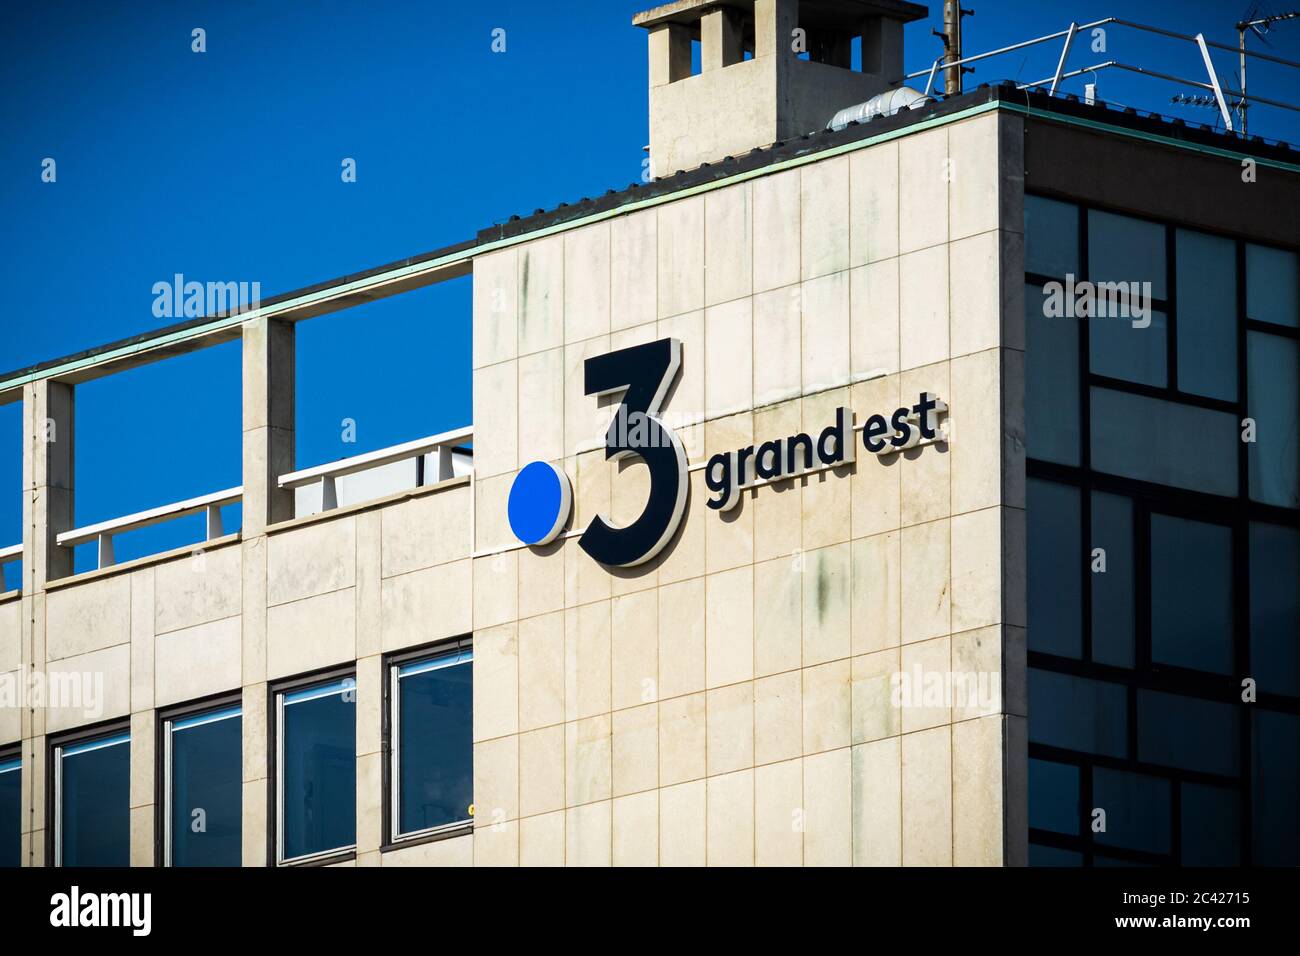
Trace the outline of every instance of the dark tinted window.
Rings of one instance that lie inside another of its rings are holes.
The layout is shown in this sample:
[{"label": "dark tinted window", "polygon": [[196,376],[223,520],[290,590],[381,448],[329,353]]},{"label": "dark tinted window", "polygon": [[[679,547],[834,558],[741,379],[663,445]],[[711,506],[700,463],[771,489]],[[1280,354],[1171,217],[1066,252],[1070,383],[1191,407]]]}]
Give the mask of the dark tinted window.
[{"label": "dark tinted window", "polygon": [[[1135,613],[1135,583],[1133,505],[1127,497],[1094,491],[1091,501],[1091,548],[1105,553],[1091,558],[1092,657],[1096,662],[1132,668]],[[1101,557],[1105,559],[1104,570],[1099,570]]]},{"label": "dark tinted window", "polygon": [[1078,768],[1072,765],[1036,759],[1031,759],[1028,764],[1029,780],[1029,819],[1031,828],[1049,830],[1073,835],[1079,833],[1080,815],[1079,803],[1080,787],[1080,774]]},{"label": "dark tinted window", "polygon": [[1078,658],[1082,650],[1082,576],[1085,557],[1081,542],[1081,510],[1079,490],[1066,485],[1032,479],[1027,482],[1028,640],[1031,650]]},{"label": "dark tinted window", "polygon": [[1151,310],[1144,320],[1137,320],[1100,312],[1089,320],[1089,357],[1091,371],[1095,374],[1164,388],[1168,383],[1167,360],[1167,315],[1161,310]]},{"label": "dark tinted window", "polygon": [[1178,384],[1181,391],[1232,401],[1237,400],[1237,316],[1236,247],[1232,240],[1181,229],[1176,231],[1177,254],[1177,342]]},{"label": "dark tinted window", "polygon": [[396,764],[400,835],[470,820],[472,797],[472,662],[468,649],[396,667],[398,747]]},{"label": "dark tinted window", "polygon": [[1300,346],[1300,342],[1273,335],[1250,332],[1247,341],[1248,363],[1248,414],[1256,423],[1254,441],[1248,443],[1250,496],[1255,501],[1288,508],[1300,508]]},{"label": "dark tinted window", "polygon": [[1089,278],[1095,282],[1151,282],[1151,296],[1161,300],[1167,296],[1166,269],[1165,227],[1160,224],[1098,210],[1089,210]]},{"label": "dark tinted window", "polygon": [[1300,325],[1300,269],[1297,265],[1297,253],[1250,244],[1246,245],[1247,313],[1250,318],[1292,327]]},{"label": "dark tinted window", "polygon": [[1094,832],[1094,840],[1098,843],[1165,854],[1170,848],[1171,818],[1171,793],[1169,780],[1151,776],[1097,766],[1093,772],[1093,810],[1105,811],[1105,829]]},{"label": "dark tinted window", "polygon": [[1072,204],[1035,196],[1026,196],[1024,204],[1026,272],[1063,278],[1068,274],[1079,276],[1079,209]]},{"label": "dark tinted window", "polygon": [[1189,782],[1181,785],[1181,863],[1186,866],[1233,866],[1240,864],[1240,799],[1238,793],[1226,788]]},{"label": "dark tinted window", "polygon": [[1091,753],[1120,757],[1125,756],[1127,737],[1127,694],[1124,686],[1033,668],[1029,668],[1028,679],[1030,713],[1034,715],[1028,727],[1031,742]]},{"label": "dark tinted window", "polygon": [[1251,673],[1263,692],[1300,696],[1300,536],[1300,530],[1272,524],[1252,523],[1250,527],[1250,597]]},{"label": "dark tinted window", "polygon": [[1229,527],[1154,513],[1151,517],[1151,601],[1152,659],[1163,663],[1220,673],[1231,673],[1233,661],[1232,531]]},{"label": "dark tinted window", "polygon": [[1031,844],[1029,848],[1028,862],[1030,866],[1045,866],[1076,867],[1082,865],[1083,859],[1080,853],[1053,847]]},{"label": "dark tinted window", "polygon": [[1251,770],[1252,774],[1254,863],[1262,865],[1280,865],[1295,866],[1300,859],[1300,818],[1296,811],[1300,804],[1300,783],[1297,775],[1300,768],[1300,716],[1258,710],[1253,713],[1253,744]]},{"label": "dark tinted window", "polygon": [[239,866],[242,861],[242,745],[240,708],[235,707],[167,723],[171,790],[169,797],[170,828],[169,837],[170,864],[177,866]]},{"label": "dark tinted window", "polygon": [[0,757],[0,867],[16,867],[20,865],[21,825],[21,758],[15,757]]},{"label": "dark tinted window", "polygon": [[1235,775],[1240,771],[1238,710],[1232,705],[1180,695],[1140,689],[1137,696],[1138,760],[1159,765],[1227,776]]},{"label": "dark tinted window", "polygon": [[351,847],[355,842],[356,759],[355,754],[355,681],[348,679],[279,695],[282,730],[280,744],[281,858],[286,860]]},{"label": "dark tinted window", "polygon": [[1026,438],[1030,455],[1038,459],[1073,465],[1080,464],[1079,338],[1080,319],[1044,315],[1044,289],[1034,285],[1026,285],[1024,295],[1027,349],[1033,360],[1027,364],[1025,394]]},{"label": "dark tinted window", "polygon": [[87,867],[128,866],[130,862],[130,813],[129,809],[130,761],[129,734],[122,734],[60,747],[55,752],[59,762],[57,784],[57,858],[60,865]]},{"label": "dark tinted window", "polygon": [[1093,469],[1107,473],[1175,487],[1228,496],[1237,494],[1237,471],[1238,423],[1232,414],[1101,388],[1091,389],[1091,448]]}]

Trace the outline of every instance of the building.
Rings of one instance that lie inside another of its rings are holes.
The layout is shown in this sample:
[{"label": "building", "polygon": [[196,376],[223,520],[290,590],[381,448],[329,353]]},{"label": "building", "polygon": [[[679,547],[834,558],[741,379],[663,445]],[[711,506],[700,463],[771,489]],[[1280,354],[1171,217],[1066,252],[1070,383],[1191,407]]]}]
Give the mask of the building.
[{"label": "building", "polygon": [[[682,0],[637,16],[649,39],[652,182],[513,221],[443,250],[0,378],[0,400],[24,402],[24,540],[0,558],[22,561],[22,590],[0,596],[0,665],[9,698],[0,715],[0,849],[20,864],[557,864],[964,865],[1299,862],[1300,701],[1299,269],[1300,160],[1294,150],[1004,83],[828,130],[835,113],[887,90],[902,66],[902,26],[926,11],[902,0]],[[474,277],[473,426],[329,466],[294,462],[294,323],[467,273]],[[243,341],[243,487],[90,528],[73,528],[73,405],[77,383],[237,337]],[[114,564],[113,534],[190,512],[209,514],[208,537],[195,548]],[[69,547],[98,541],[101,568],[73,575]],[[243,527],[227,533],[218,509],[242,500]],[[803,30],[807,61],[785,41]]]}]

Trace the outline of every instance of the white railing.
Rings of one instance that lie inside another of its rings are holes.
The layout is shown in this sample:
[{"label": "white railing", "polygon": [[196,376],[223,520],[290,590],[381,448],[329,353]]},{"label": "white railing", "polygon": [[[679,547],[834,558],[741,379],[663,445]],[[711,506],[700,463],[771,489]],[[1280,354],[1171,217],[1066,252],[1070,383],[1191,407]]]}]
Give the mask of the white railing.
[{"label": "white railing", "polygon": [[197,513],[206,513],[206,540],[210,541],[224,534],[220,512],[220,507],[242,501],[242,487],[236,487],[90,525],[59,534],[56,539],[58,546],[71,547],[95,541],[98,546],[97,568],[111,567],[115,562],[113,544],[114,535]]},{"label": "white railing", "polygon": [[[1062,81],[1087,74],[1095,75],[1103,70],[1115,69],[1152,77],[1200,89],[1212,93],[1227,132],[1235,132],[1231,116],[1233,110],[1242,115],[1249,101],[1299,112],[1300,105],[1246,93],[1223,85],[1210,58],[1210,48],[1239,54],[1244,72],[1246,56],[1300,70],[1300,63],[1244,47],[1244,36],[1238,48],[1208,40],[1201,34],[1190,35],[1114,17],[1109,17],[1084,24],[1072,22],[1067,29],[945,63],[943,54],[935,58],[929,68],[904,75],[901,82],[927,76],[925,95],[931,95],[936,79],[941,72],[952,69],[960,70],[965,65],[1051,41],[1064,40],[1054,74],[1032,83],[1016,83],[1018,89],[1048,87],[1049,95],[1056,95]],[[1066,65],[1078,34],[1112,25],[1194,44],[1206,71],[1206,82],[1185,78],[1114,60],[1108,60],[1067,72]],[[1229,103],[1227,97],[1232,97],[1236,102]]]},{"label": "white railing", "polygon": [[[320,510],[327,511],[339,507],[338,480],[347,476],[375,470],[386,466],[437,453],[436,467],[427,470],[433,474],[425,474],[422,461],[416,472],[415,486],[449,479],[456,475],[457,445],[472,439],[474,427],[466,426],[457,429],[332,462],[292,472],[279,477],[278,483],[281,488],[297,490],[319,483],[321,498]],[[462,451],[460,457],[469,459]]]}]

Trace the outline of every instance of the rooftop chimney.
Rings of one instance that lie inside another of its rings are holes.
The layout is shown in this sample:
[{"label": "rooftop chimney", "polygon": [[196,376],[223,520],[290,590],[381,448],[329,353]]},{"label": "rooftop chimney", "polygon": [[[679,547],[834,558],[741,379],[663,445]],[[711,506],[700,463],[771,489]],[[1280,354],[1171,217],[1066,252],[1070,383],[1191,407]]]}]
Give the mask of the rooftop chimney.
[{"label": "rooftop chimney", "polygon": [[[902,81],[903,24],[927,16],[927,7],[899,0],[678,0],[635,15],[632,22],[649,32],[650,138],[651,173],[657,178],[824,128],[839,109],[865,100]],[[861,71],[851,69],[853,38],[862,37]],[[700,72],[692,76],[692,44],[700,42]]]}]

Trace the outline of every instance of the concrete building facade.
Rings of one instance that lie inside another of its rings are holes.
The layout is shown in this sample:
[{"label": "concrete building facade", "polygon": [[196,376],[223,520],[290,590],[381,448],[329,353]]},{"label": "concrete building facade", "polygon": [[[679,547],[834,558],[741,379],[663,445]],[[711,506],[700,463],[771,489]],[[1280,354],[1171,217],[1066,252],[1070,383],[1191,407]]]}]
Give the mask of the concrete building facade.
[{"label": "concrete building facade", "polygon": [[[823,128],[835,111],[885,87],[859,72],[785,55],[763,24],[800,21],[796,3],[763,0],[750,4],[677,3],[638,17],[650,34],[652,184],[484,231],[474,242],[363,276],[384,294],[473,271],[473,465],[307,514],[281,479],[293,471],[294,322],[362,299],[354,278],[189,332],[193,342],[243,340],[243,527],[191,548],[74,575],[58,535],[72,531],[72,412],[76,382],[183,347],[170,340],[110,353],[95,365],[34,370],[25,379],[23,589],[0,597],[0,674],[100,674],[102,705],[0,707],[0,745],[14,743],[21,764],[21,865],[56,864],[57,762],[83,731],[129,734],[129,862],[143,866],[168,862],[168,721],[193,704],[239,707],[239,860],[245,865],[1025,865],[1030,851],[1027,484],[1026,191],[1069,197],[1273,243],[1295,243],[1273,208],[1300,189],[1294,161],[1257,154],[1275,173],[1229,215],[1181,198],[1186,184],[1237,169],[1240,154],[1154,134],[1103,106],[1090,109],[1006,88],[986,89],[842,131],[778,142]],[[614,568],[592,559],[578,539],[597,515],[626,526],[643,510],[650,484],[644,462],[606,459],[605,440],[618,398],[587,394],[586,360],[665,338],[680,342],[681,366],[658,412],[684,444],[691,488],[684,513],[665,548],[644,564]],[[409,650],[472,648],[472,807],[454,824],[395,839],[393,668]],[[284,694],[335,677],[355,696],[355,831],[351,842],[294,857],[284,843]],[[882,453],[747,489],[729,511],[710,508],[710,457],[803,432],[815,437],[848,407],[859,429],[928,393],[946,406],[937,440]],[[659,146],[688,116],[673,97],[717,73],[818,68],[850,74],[824,104],[747,91],[745,101],[773,112],[747,126],[713,121],[717,142]],[[534,460],[555,464],[572,484],[572,518],[553,543],[523,546],[509,522],[515,477]],[[901,22],[919,15],[909,4],[808,4],[872,21],[861,33],[898,39],[874,63],[901,62]],[[702,74],[678,77],[679,36],[695,21],[707,44],[732,42],[739,54],[706,49]],[[1123,186],[1132,162],[1178,171],[1179,191]],[[743,23],[760,38],[745,60]],[[1035,698],[1036,708],[1070,707],[1064,699]]]}]

